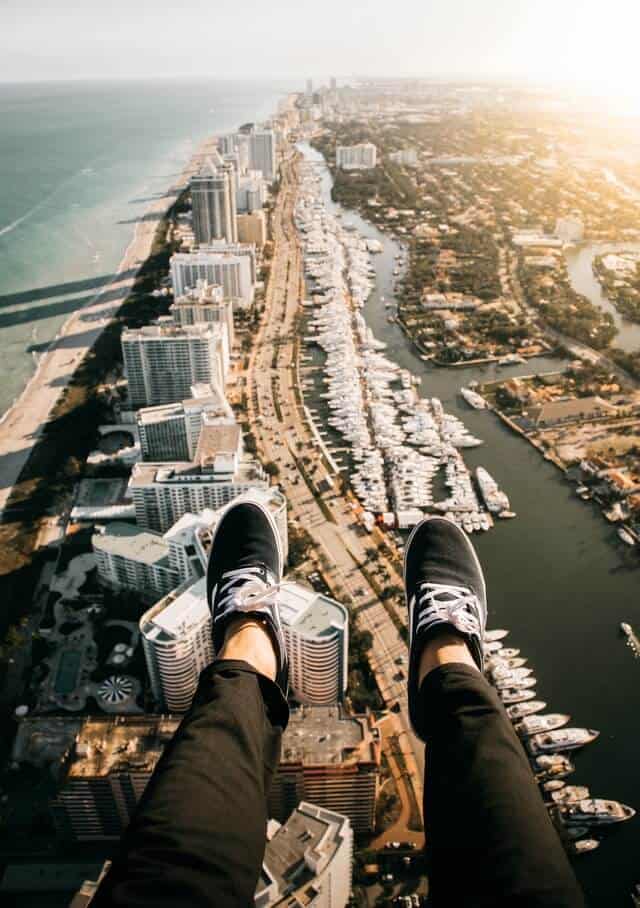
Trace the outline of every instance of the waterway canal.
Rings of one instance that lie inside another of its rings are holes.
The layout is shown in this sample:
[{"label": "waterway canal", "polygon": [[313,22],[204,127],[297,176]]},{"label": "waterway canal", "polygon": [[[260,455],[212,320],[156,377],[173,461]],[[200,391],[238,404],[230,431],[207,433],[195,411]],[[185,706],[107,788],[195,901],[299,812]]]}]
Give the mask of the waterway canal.
[{"label": "waterway canal", "polygon": [[[400,246],[353,211],[343,211],[343,220],[354,223],[364,236],[380,240],[385,250],[373,258],[377,274],[376,288],[363,312],[376,337],[387,342],[387,356],[422,378],[421,396],[439,396],[448,411],[462,418],[472,433],[485,440],[484,446],[463,452],[469,467],[484,465],[508,494],[518,519],[498,523],[493,531],[473,536],[486,573],[489,596],[490,626],[510,628],[509,645],[520,648],[538,680],[537,695],[548,703],[548,710],[571,713],[573,724],[601,730],[600,738],[575,756],[577,770],[570,783],[589,785],[593,796],[613,798],[640,809],[640,662],[634,658],[618,629],[623,619],[640,629],[640,574],[637,563],[594,505],[577,499],[573,486],[529,444],[506,428],[493,413],[471,410],[459,396],[458,388],[471,381],[557,369],[558,360],[543,357],[522,365],[440,369],[422,361],[417,352],[396,324],[390,324],[381,297],[392,299],[394,261]],[[640,876],[640,817],[607,832],[599,850],[576,860],[576,870],[587,893],[589,905],[613,908],[630,904],[629,892]],[[341,209],[331,201],[331,174],[323,169],[323,197],[330,210]],[[306,146],[302,147],[308,159],[322,161],[320,155]]]}]

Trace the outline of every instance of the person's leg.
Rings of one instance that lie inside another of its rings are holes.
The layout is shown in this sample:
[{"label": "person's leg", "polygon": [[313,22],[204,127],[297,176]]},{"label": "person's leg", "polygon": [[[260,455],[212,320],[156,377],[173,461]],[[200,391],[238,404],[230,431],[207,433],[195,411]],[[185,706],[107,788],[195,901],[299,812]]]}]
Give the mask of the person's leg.
[{"label": "person's leg", "polygon": [[463,640],[445,633],[428,641],[422,656],[423,671],[419,697],[428,735],[425,765],[424,816],[433,905],[488,906],[518,906],[575,908],[585,903],[558,835],[550,820],[522,746],[496,692],[478,670]]},{"label": "person's leg", "polygon": [[431,518],[418,525],[407,545],[405,557],[405,581],[410,620],[409,711],[415,732],[426,742],[424,816],[432,902],[436,906],[511,906],[577,908],[585,902],[536,785],[523,748],[496,693],[483,676],[482,644],[486,620],[486,591],[481,568],[470,541],[455,524],[442,518]]},{"label": "person's leg", "polygon": [[202,674],[192,708],[164,752],[150,780],[112,866],[95,896],[95,908],[246,908],[252,904],[265,849],[268,787],[279,758],[281,735],[288,721],[288,667],[277,602],[277,593],[283,566],[283,554],[277,528],[269,510],[259,502],[234,502],[219,521],[212,544],[207,574],[207,593],[213,620],[213,646],[219,658]]},{"label": "person's leg", "polygon": [[195,908],[244,908],[252,902],[264,854],[267,817],[267,792],[279,759],[281,735],[288,719],[287,705],[278,686],[254,667],[257,661],[274,661],[271,643],[263,627],[244,627],[238,636],[229,635],[227,651],[203,673],[192,708],[162,756],[140,802],[113,863],[92,904],[97,907],[156,908],[191,906]]}]

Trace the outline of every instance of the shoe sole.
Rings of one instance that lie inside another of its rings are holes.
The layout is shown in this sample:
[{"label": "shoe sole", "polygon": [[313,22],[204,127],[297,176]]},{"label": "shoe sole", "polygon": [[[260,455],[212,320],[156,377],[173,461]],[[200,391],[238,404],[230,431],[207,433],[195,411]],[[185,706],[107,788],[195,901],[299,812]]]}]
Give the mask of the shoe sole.
[{"label": "shoe sole", "polygon": [[[228,504],[225,508],[218,522],[212,538],[207,567],[207,576],[208,574],[208,567],[215,544],[218,532],[225,516],[235,507],[242,504],[248,504],[260,510],[267,519],[274,533],[278,554],[278,573],[277,582],[280,583],[282,579],[284,567],[284,555],[281,537],[275,520],[271,512],[266,505],[250,498],[242,498],[241,500],[235,499]],[[212,611],[212,603],[209,601],[209,607]]]},{"label": "shoe sole", "polygon": [[[486,614],[487,610],[487,599],[486,584],[482,567],[474,547],[466,533],[452,521],[447,518],[438,516],[426,517],[416,525],[412,531],[406,543],[403,561],[403,580],[405,596],[408,611],[410,612],[409,600],[406,581],[407,563],[407,559],[412,541],[414,537],[421,527],[427,523],[438,521],[443,522],[454,527],[463,537],[468,550],[472,556],[482,582],[482,592]],[[411,623],[409,628],[412,636],[412,621],[413,615],[410,614]]]}]

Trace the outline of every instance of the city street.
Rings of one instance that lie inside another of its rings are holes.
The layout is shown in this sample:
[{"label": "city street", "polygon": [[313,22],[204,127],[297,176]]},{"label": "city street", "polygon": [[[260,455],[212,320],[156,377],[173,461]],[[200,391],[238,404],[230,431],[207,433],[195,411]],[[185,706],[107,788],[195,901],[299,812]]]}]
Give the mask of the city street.
[{"label": "city street", "polygon": [[[273,218],[274,252],[266,295],[266,313],[254,343],[247,372],[248,400],[248,419],[256,438],[262,462],[274,461],[279,469],[279,482],[288,499],[290,520],[308,531],[315,543],[317,556],[326,556],[325,576],[337,599],[345,595],[351,600],[352,620],[374,637],[370,660],[383,700],[393,710],[387,722],[388,734],[396,734],[409,777],[397,780],[411,785],[417,805],[421,805],[425,747],[412,735],[408,718],[406,696],[406,646],[385,608],[377,599],[364,572],[358,567],[370,561],[365,551],[373,545],[372,536],[362,535],[348,500],[332,491],[322,494],[323,508],[318,501],[317,483],[312,494],[306,480],[321,480],[327,476],[319,444],[312,432],[303,409],[295,397],[298,366],[296,359],[295,317],[304,294],[301,257],[293,221],[298,162],[292,156],[282,165],[282,182]],[[304,475],[299,462],[301,455],[312,460]],[[400,801],[409,803],[404,792]]]}]

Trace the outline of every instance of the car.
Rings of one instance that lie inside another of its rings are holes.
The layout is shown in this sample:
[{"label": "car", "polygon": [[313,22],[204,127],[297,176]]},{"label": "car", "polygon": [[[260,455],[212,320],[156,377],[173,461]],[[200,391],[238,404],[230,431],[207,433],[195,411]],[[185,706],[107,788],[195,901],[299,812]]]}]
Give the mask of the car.
[{"label": "car", "polygon": [[394,878],[392,873],[387,873],[382,876],[383,883],[384,882],[393,882]]}]

